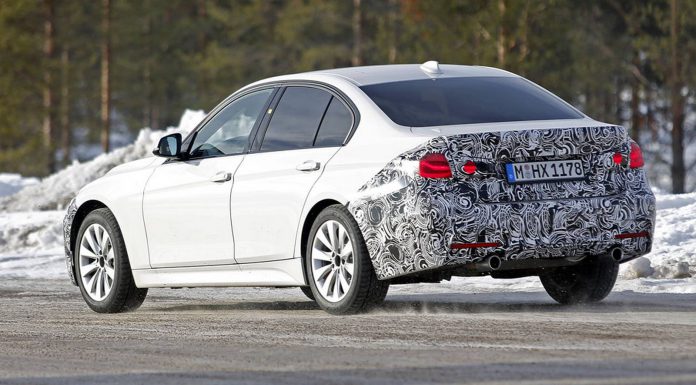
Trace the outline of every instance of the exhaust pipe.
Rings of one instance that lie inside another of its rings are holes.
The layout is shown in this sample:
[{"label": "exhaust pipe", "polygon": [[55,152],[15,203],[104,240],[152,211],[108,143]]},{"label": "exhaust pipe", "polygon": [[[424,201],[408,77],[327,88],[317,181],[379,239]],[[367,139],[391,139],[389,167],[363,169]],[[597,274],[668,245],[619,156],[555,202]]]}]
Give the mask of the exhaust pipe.
[{"label": "exhaust pipe", "polygon": [[495,256],[491,256],[488,260],[488,267],[492,270],[494,271],[499,269],[501,266],[501,260],[498,256],[494,255]]},{"label": "exhaust pipe", "polygon": [[617,262],[620,262],[623,258],[623,252],[621,248],[619,247],[614,247],[616,248],[611,249],[609,253],[613,260]]},{"label": "exhaust pipe", "polygon": [[498,270],[501,266],[502,262],[499,256],[494,255],[482,261],[473,264],[474,270],[480,272],[486,272]]}]

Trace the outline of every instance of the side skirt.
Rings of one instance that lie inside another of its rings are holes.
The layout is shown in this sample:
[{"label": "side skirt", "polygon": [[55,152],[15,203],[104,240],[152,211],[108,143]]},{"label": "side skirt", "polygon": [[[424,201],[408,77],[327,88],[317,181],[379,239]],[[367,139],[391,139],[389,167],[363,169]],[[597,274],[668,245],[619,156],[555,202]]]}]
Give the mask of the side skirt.
[{"label": "side skirt", "polygon": [[306,286],[302,268],[302,260],[298,258],[267,262],[229,265],[173,268],[141,269],[132,271],[136,286],[140,288],[171,287],[230,287],[263,286],[279,287],[288,286]]}]

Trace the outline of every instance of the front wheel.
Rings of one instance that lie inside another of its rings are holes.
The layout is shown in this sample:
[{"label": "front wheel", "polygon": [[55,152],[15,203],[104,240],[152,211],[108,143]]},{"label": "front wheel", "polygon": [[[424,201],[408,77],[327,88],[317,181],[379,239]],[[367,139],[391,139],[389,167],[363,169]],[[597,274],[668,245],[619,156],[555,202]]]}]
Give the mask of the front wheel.
[{"label": "front wheel", "polygon": [[558,268],[548,273],[540,275],[540,280],[548,294],[556,301],[562,304],[574,304],[598,302],[604,299],[612,290],[617,278],[619,265],[608,256],[589,258],[576,265]]},{"label": "front wheel", "polygon": [[356,222],[348,210],[340,204],[326,207],[317,217],[310,231],[305,258],[308,279],[314,299],[322,309],[332,314],[352,314],[364,311],[382,302],[388,290],[389,282],[377,280],[364,240]]},{"label": "front wheel", "polygon": [[134,282],[123,238],[115,218],[109,209],[104,208],[93,211],[87,215],[80,228],[75,249],[75,262],[80,290],[85,301],[92,310],[101,313],[116,313],[137,309],[145,299],[148,290],[137,288]]}]

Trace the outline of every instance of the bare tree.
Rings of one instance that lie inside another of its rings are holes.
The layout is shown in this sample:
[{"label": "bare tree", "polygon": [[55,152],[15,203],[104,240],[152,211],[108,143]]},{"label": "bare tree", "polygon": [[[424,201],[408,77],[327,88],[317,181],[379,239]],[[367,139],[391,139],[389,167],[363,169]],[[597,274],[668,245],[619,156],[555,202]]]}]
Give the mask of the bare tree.
[{"label": "bare tree", "polygon": [[111,0],[103,0],[102,7],[102,25],[101,48],[101,124],[102,128],[101,133],[101,142],[103,151],[108,152],[110,148],[110,115],[111,101],[110,78],[111,50],[110,33]]},{"label": "bare tree", "polygon": [[55,170],[54,148],[52,139],[54,126],[53,121],[52,109],[54,104],[53,85],[51,66],[54,54],[55,26],[55,19],[54,4],[53,0],[44,0],[43,4],[44,8],[44,37],[43,54],[45,61],[43,68],[43,126],[42,124],[43,144],[47,159],[47,171],[51,172]]},{"label": "bare tree", "polygon": [[506,59],[507,41],[507,30],[505,26],[505,22],[506,4],[505,0],[498,0],[498,10],[499,14],[498,31],[497,41],[496,45],[497,51],[497,56],[498,66],[501,68],[505,68]]},{"label": "bare tree", "polygon": [[61,160],[62,165],[64,166],[70,163],[72,142],[72,134],[70,124],[70,59],[69,48],[65,42],[62,47],[61,58],[61,97],[60,114],[61,136],[62,159]]},{"label": "bare tree", "polygon": [[678,0],[671,0],[670,21],[670,82],[671,104],[672,128],[671,134],[672,144],[672,163],[671,167],[672,177],[672,193],[685,193],[685,188],[684,134],[684,116],[685,98],[682,92],[684,85],[684,79],[682,65],[682,54],[680,51],[679,37],[681,32],[681,18]]},{"label": "bare tree", "polygon": [[353,15],[352,22],[353,42],[353,46],[352,59],[351,61],[353,66],[358,66],[362,65],[363,60],[362,55],[362,17],[361,0],[353,0]]}]

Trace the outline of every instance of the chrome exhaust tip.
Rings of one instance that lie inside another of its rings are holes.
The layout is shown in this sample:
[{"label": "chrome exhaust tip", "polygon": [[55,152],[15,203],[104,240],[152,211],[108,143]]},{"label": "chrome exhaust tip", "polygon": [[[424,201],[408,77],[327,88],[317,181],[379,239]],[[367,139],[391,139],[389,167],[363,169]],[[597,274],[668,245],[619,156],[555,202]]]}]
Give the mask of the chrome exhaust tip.
[{"label": "chrome exhaust tip", "polygon": [[491,256],[488,260],[488,267],[492,270],[494,271],[499,269],[501,266],[502,262],[500,258],[498,256],[494,255],[495,256]]},{"label": "chrome exhaust tip", "polygon": [[612,249],[611,249],[609,255],[610,253],[610,255],[614,261],[619,262],[623,259],[623,252],[621,248],[617,247],[616,247]]}]

